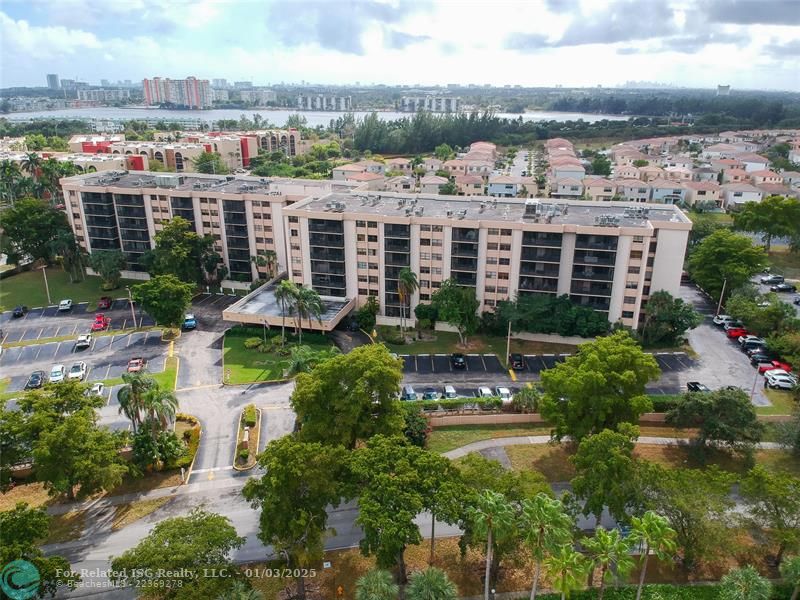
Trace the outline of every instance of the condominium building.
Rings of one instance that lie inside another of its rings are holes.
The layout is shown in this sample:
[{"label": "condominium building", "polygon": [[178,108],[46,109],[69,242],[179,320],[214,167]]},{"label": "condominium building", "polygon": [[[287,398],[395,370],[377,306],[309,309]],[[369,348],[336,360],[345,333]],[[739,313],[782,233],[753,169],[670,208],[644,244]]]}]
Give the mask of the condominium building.
[{"label": "condominium building", "polygon": [[421,111],[436,112],[459,112],[461,109],[461,97],[439,96],[426,96],[424,97],[402,97],[399,107],[403,112],[417,112]]},{"label": "condominium building", "polygon": [[418,274],[419,288],[410,299],[410,316],[418,302],[428,302],[443,281],[452,278],[459,284],[474,288],[480,311],[493,310],[498,302],[526,294],[567,295],[576,303],[604,313],[610,321],[636,327],[649,294],[662,289],[677,295],[691,221],[675,206],[631,206],[615,202],[574,201],[557,203],[548,201],[365,192],[359,191],[334,193],[297,202],[283,211],[289,244],[290,279],[313,288],[325,296],[345,299],[361,306],[371,295],[380,299],[380,323],[395,324],[403,311],[398,292],[399,273],[405,266]]},{"label": "condominium building", "polygon": [[342,112],[353,110],[352,100],[351,96],[335,96],[318,94],[320,95],[298,95],[297,100],[297,108],[303,110],[337,111]]},{"label": "condominium building", "polygon": [[115,171],[61,179],[67,215],[78,242],[88,253],[100,249],[122,250],[127,260],[126,275],[136,277],[143,269],[141,262],[142,254],[154,247],[155,236],[165,221],[180,216],[188,220],[199,235],[212,235],[215,241],[215,250],[221,255],[231,280],[249,283],[255,279],[267,276],[266,269],[251,262],[251,257],[267,251],[276,252],[276,264],[279,271],[287,270],[287,240],[284,236],[284,222],[282,211],[293,202],[355,187],[345,182],[293,179],[273,179],[195,174],[185,175],[129,171]]},{"label": "condominium building", "polygon": [[166,104],[193,109],[211,108],[213,100],[209,80],[199,80],[193,77],[178,80],[156,77],[152,79],[143,79],[143,86],[144,102],[148,105],[157,105]]},{"label": "condominium building", "polygon": [[104,102],[123,101],[131,100],[131,90],[126,88],[110,89],[101,88],[99,89],[92,89],[78,90],[78,99],[84,101]]}]

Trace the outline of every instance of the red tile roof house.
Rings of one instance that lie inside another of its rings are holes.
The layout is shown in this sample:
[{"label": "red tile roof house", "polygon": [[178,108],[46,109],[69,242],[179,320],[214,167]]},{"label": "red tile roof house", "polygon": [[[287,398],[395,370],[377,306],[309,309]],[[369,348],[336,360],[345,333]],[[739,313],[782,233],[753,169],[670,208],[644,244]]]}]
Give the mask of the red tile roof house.
[{"label": "red tile roof house", "polygon": [[439,194],[441,186],[447,184],[449,180],[446,178],[434,175],[427,175],[429,176],[422,177],[420,181],[422,193],[433,194]]},{"label": "red tile roof house", "polygon": [[741,169],[731,169],[722,171],[722,179],[723,183],[743,183],[749,181],[749,174],[745,170]]},{"label": "red tile roof house", "polygon": [[783,184],[783,176],[771,170],[766,169],[764,170],[754,171],[749,173],[751,183],[757,185],[765,183],[768,184]]},{"label": "red tile roof house", "polygon": [[716,182],[706,181],[692,181],[690,182],[685,182],[683,186],[687,189],[686,198],[686,204],[693,205],[703,202],[714,202],[718,208],[721,204],[721,188]]},{"label": "red tile roof house", "polygon": [[583,193],[583,182],[579,179],[567,177],[557,179],[550,187],[550,196],[554,198],[567,198],[578,199],[582,197]]},{"label": "red tile roof house", "polygon": [[613,175],[615,179],[640,179],[639,169],[630,165],[616,165],[613,171]]},{"label": "red tile roof house", "polygon": [[366,189],[375,190],[379,190],[383,188],[385,177],[382,175],[375,173],[364,172],[360,173],[356,173],[348,175],[345,180],[351,182],[362,183],[366,184]]},{"label": "red tile roof house", "polygon": [[611,201],[617,193],[617,182],[600,177],[587,177],[582,180],[584,187],[584,195],[588,200],[597,201]]},{"label": "red tile roof house", "polygon": [[757,154],[747,153],[739,153],[734,157],[743,164],[746,171],[750,172],[767,169],[769,165],[769,160],[766,158]]},{"label": "red tile roof house", "polygon": [[789,186],[782,184],[762,183],[755,186],[762,192],[764,198],[774,195],[797,198],[800,198],[800,190],[790,188]]},{"label": "red tile roof house", "polygon": [[332,176],[333,180],[339,180],[343,181],[346,180],[347,176],[357,173],[361,173],[366,172],[366,166],[360,163],[352,163],[343,165],[332,168]]},{"label": "red tile roof house", "polygon": [[410,174],[412,169],[411,168],[411,161],[406,158],[394,158],[386,160],[385,165],[387,171],[398,171],[404,174]]},{"label": "red tile roof house", "polygon": [[482,177],[475,175],[460,175],[455,177],[455,183],[460,194],[467,196],[480,195],[484,195],[484,181]]},{"label": "red tile roof house", "polygon": [[615,181],[620,199],[625,201],[642,202],[648,202],[650,198],[650,184],[638,180],[627,179]]},{"label": "red tile roof house", "polygon": [[763,192],[757,188],[748,183],[731,183],[720,186],[722,189],[721,193],[723,200],[723,208],[730,210],[737,210],[744,204],[748,202],[760,202],[763,197]]}]

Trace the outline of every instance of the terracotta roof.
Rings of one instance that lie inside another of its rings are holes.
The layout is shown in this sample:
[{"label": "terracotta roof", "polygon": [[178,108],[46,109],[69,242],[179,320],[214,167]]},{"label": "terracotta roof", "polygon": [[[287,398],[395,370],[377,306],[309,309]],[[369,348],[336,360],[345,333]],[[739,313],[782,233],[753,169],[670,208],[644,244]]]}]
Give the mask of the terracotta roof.
[{"label": "terracotta roof", "polygon": [[719,191],[721,187],[717,183],[709,181],[702,181],[698,182],[694,181],[684,182],[683,186],[695,190],[715,191]]},{"label": "terracotta roof", "polygon": [[786,195],[791,193],[791,189],[787,186],[782,184],[766,183],[756,184],[755,187],[769,195]]},{"label": "terracotta roof", "polygon": [[384,179],[384,176],[376,173],[360,172],[346,177],[347,180],[360,181],[371,181],[379,179]]},{"label": "terracotta roof", "polygon": [[730,183],[728,184],[724,184],[720,187],[725,191],[731,191],[754,192],[759,192],[760,190],[754,186],[750,184],[746,183]]},{"label": "terracotta roof", "polygon": [[749,173],[743,169],[733,168],[735,169],[730,169],[726,171],[725,172],[725,176],[731,176],[735,175],[741,177],[748,177]]},{"label": "terracotta roof", "polygon": [[410,160],[406,158],[398,157],[399,158],[394,158],[386,160],[386,164],[410,164]]},{"label": "terracotta roof", "polygon": [[762,169],[764,170],[759,170],[748,173],[751,177],[755,176],[764,177],[782,177],[773,171],[768,169]]},{"label": "terracotta roof", "polygon": [[332,170],[336,170],[352,172],[362,172],[366,170],[366,168],[363,163],[348,163],[350,164],[341,165],[336,167]]},{"label": "terracotta roof", "polygon": [[659,178],[648,183],[653,188],[664,188],[677,189],[683,187],[681,183],[672,180],[668,180]]},{"label": "terracotta roof", "polygon": [[444,184],[450,181],[446,178],[434,175],[430,175],[421,178],[421,184],[425,185],[428,184]]},{"label": "terracotta roof", "polygon": [[522,182],[519,180],[521,179],[505,175],[496,175],[498,176],[493,176],[489,178],[489,183],[509,183],[518,184]]},{"label": "terracotta roof", "polygon": [[613,186],[618,183],[602,177],[587,177],[582,179],[583,185],[588,187],[591,186],[604,186],[602,187]]},{"label": "terracotta roof", "polygon": [[735,156],[736,159],[741,162],[763,162],[768,164],[769,160],[764,157],[754,153],[737,153]]},{"label": "terracotta roof", "polygon": [[459,175],[455,177],[455,182],[458,184],[482,184],[483,180],[480,176],[472,175]]},{"label": "terracotta roof", "polygon": [[583,182],[581,180],[574,178],[567,177],[565,178],[561,178],[557,179],[555,183],[558,185],[583,185]]}]

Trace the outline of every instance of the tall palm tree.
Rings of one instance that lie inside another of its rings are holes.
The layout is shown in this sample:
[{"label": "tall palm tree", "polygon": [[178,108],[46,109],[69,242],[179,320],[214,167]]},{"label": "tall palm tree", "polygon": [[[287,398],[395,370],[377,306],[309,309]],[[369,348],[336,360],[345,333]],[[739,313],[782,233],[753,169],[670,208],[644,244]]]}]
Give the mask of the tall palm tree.
[{"label": "tall palm tree", "polygon": [[0,182],[3,186],[4,194],[8,199],[13,204],[16,199],[16,191],[18,182],[22,175],[18,162],[7,160],[3,160],[0,164]]},{"label": "tall palm tree", "polygon": [[543,493],[539,493],[534,498],[522,500],[522,513],[519,526],[526,543],[530,549],[535,562],[534,576],[529,600],[535,600],[541,571],[541,564],[546,556],[560,546],[568,544],[572,538],[573,520],[566,512],[560,500],[553,499]]},{"label": "tall palm tree", "polygon": [[458,596],[458,591],[456,585],[452,582],[444,571],[435,567],[429,567],[422,571],[417,571],[410,576],[409,583],[405,590],[405,596],[407,600],[457,600]]},{"label": "tall palm tree", "polygon": [[39,173],[37,173],[42,162],[40,155],[34,152],[27,152],[21,163],[21,168],[28,173],[35,179],[38,178]]},{"label": "tall palm tree", "polygon": [[600,567],[601,573],[598,600],[602,600],[607,576],[610,574],[609,568],[621,575],[625,575],[633,569],[634,562],[629,553],[631,546],[630,540],[622,537],[618,529],[608,530],[598,527],[593,538],[583,538],[583,546],[588,550],[591,562],[590,571],[596,565]]},{"label": "tall palm tree", "polygon": [[404,328],[406,305],[407,300],[410,308],[410,297],[419,287],[416,274],[409,267],[405,267],[400,270],[398,278],[398,294],[400,298],[401,308],[401,331],[404,332]]},{"label": "tall palm tree", "polygon": [[484,490],[478,495],[476,505],[468,509],[468,519],[474,527],[476,534],[487,539],[484,594],[484,600],[489,600],[490,579],[493,549],[497,539],[504,537],[514,527],[514,512],[512,506],[502,494],[491,490]]},{"label": "tall palm tree", "polygon": [[640,556],[641,570],[638,585],[636,600],[640,600],[645,580],[649,555],[651,551],[660,559],[664,560],[674,554],[677,548],[676,539],[676,531],[671,527],[668,519],[651,511],[647,511],[641,518],[631,517],[632,532],[631,533],[632,541],[644,547]]},{"label": "tall palm tree", "polygon": [[302,344],[302,324],[304,319],[310,321],[313,317],[321,325],[322,319],[322,315],[325,311],[325,306],[319,294],[314,289],[303,287],[299,287],[296,295],[294,308],[297,318],[299,341]]},{"label": "tall palm tree", "polygon": [[143,397],[146,391],[157,385],[156,381],[152,377],[145,373],[140,372],[138,373],[123,373],[122,378],[126,385],[121,388],[118,393],[118,400],[120,404],[119,414],[124,414],[131,422],[133,431],[135,434],[142,421],[144,409],[143,404]]},{"label": "tall palm tree", "polygon": [[356,582],[355,600],[396,600],[399,594],[399,588],[389,571],[378,569],[372,569],[360,577]]},{"label": "tall palm tree", "polygon": [[78,244],[72,232],[68,230],[59,233],[55,239],[51,241],[50,246],[52,253],[60,258],[62,269],[69,274],[70,282],[83,281],[88,258],[86,254]]},{"label": "tall palm tree", "polygon": [[143,395],[142,400],[142,408],[146,418],[146,422],[149,423],[153,440],[157,437],[159,432],[166,430],[175,417],[177,412],[178,404],[178,399],[172,391],[162,389],[155,385],[147,390]]},{"label": "tall palm tree", "polygon": [[275,251],[271,250],[265,250],[251,257],[251,261],[258,267],[266,267],[268,276],[271,279],[274,275],[274,270],[277,259],[277,255]]},{"label": "tall palm tree", "polygon": [[561,593],[561,600],[565,600],[571,590],[576,589],[587,571],[588,564],[584,556],[569,545],[564,545],[559,548],[545,560],[545,566],[548,571],[556,577],[553,583],[553,588]]},{"label": "tall palm tree", "polygon": [[289,280],[282,280],[275,291],[275,298],[281,307],[282,317],[281,344],[285,346],[285,328],[287,312],[291,314],[294,310],[295,303],[298,293],[298,286],[293,282]]}]

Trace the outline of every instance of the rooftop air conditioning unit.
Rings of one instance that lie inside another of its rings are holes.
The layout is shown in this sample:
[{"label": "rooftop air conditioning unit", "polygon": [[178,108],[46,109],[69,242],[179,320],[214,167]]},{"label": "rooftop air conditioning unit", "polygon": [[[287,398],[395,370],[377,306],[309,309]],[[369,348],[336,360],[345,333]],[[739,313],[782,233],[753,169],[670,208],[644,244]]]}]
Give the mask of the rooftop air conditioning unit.
[{"label": "rooftop air conditioning unit", "polygon": [[453,215],[453,210],[451,209],[447,209],[446,212],[446,216],[448,217],[452,217]]}]

